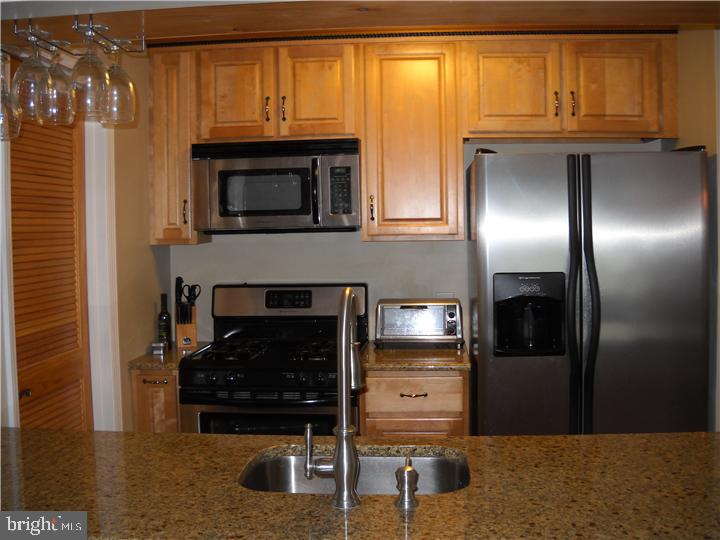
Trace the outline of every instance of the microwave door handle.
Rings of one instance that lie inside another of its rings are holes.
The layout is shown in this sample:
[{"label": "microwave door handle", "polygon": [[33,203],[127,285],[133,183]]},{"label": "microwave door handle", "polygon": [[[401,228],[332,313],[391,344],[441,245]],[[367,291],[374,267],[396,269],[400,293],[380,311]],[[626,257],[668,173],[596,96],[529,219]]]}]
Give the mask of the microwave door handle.
[{"label": "microwave door handle", "polygon": [[320,224],[319,211],[319,196],[318,189],[319,181],[320,159],[316,157],[311,159],[311,198],[312,196],[311,204],[313,224],[318,225]]}]

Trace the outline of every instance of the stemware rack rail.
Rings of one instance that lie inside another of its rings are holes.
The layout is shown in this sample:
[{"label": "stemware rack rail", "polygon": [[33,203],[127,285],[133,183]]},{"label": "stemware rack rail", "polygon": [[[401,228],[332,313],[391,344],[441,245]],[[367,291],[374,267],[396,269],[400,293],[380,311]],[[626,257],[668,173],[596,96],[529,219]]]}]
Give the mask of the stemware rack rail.
[{"label": "stemware rack rail", "polygon": [[[145,36],[144,32],[133,38],[113,38],[107,35],[110,28],[106,25],[93,23],[93,15],[88,15],[88,23],[79,23],[79,16],[75,15],[72,27],[73,31],[80,33],[98,45],[107,53],[119,50],[128,53],[141,53],[145,51]],[[48,32],[33,25],[32,19],[28,19],[27,27],[20,28],[16,19],[13,25],[13,34],[18,37],[49,52],[61,51],[74,57],[81,57],[85,52],[76,52],[68,48],[69,43],[51,39]]]}]

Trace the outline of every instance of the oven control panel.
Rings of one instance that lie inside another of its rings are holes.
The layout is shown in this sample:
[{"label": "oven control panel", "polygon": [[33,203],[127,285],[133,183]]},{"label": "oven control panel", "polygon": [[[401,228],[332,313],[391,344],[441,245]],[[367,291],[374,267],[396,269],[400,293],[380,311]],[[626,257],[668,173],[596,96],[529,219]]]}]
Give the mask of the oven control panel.
[{"label": "oven control panel", "polygon": [[265,308],[270,309],[292,309],[303,308],[308,309],[312,307],[312,290],[267,290],[265,294]]}]

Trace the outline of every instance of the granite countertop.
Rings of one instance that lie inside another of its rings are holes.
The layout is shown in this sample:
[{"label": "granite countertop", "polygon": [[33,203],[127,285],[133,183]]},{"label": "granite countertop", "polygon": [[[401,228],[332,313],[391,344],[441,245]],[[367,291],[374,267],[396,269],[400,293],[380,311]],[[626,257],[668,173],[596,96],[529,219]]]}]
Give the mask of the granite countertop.
[{"label": "granite countertop", "polygon": [[175,346],[171,349],[161,356],[150,354],[146,354],[133,359],[128,362],[128,369],[133,370],[177,370],[181,358],[208,343],[201,342],[194,348],[179,348]]},{"label": "granite countertop", "polygon": [[[369,342],[362,352],[361,360],[363,367],[367,370],[462,370],[469,371],[471,366],[468,354],[465,347],[459,350],[455,349],[435,349],[431,348],[411,349],[379,349],[374,346],[373,342]],[[137,357],[128,363],[128,370],[177,370],[180,358],[196,349],[179,349],[175,347],[161,357],[148,354]],[[198,348],[206,344],[207,343],[199,343]]]},{"label": "granite countertop", "polygon": [[471,365],[466,348],[459,349],[437,348],[413,348],[385,349],[376,348],[371,341],[363,350],[361,357],[362,366],[368,371],[437,370],[453,370],[470,371]]},{"label": "granite countertop", "polygon": [[[470,485],[459,491],[437,495],[418,495],[419,506],[408,521],[393,507],[393,495],[363,496],[359,508],[344,512],[333,509],[331,495],[296,495],[250,491],[236,483],[241,470],[259,450],[278,444],[302,444],[302,437],[124,433],[104,432],[87,433],[4,429],[2,433],[2,510],[87,510],[90,537],[137,538],[362,538],[412,538],[417,539],[538,536],[545,537],[720,537],[720,433],[530,437],[464,437],[437,439],[437,443],[465,453],[471,473]],[[358,444],[408,444],[407,440],[358,438]],[[317,444],[332,444],[333,438],[317,437]]]}]

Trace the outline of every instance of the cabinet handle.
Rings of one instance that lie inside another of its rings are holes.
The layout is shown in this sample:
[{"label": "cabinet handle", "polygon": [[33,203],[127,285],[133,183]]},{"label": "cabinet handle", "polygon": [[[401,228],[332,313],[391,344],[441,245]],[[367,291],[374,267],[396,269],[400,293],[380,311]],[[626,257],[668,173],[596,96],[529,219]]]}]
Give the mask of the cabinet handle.
[{"label": "cabinet handle", "polygon": [[576,92],[572,91],[570,92],[571,98],[571,114],[572,116],[576,116],[576,100],[575,93]]},{"label": "cabinet handle", "polygon": [[149,384],[158,385],[162,384],[167,385],[168,383],[168,379],[166,378],[161,380],[159,379],[152,380],[143,378],[142,380],[143,384]]},{"label": "cabinet handle", "polygon": [[559,116],[559,108],[560,104],[559,99],[559,92],[555,90],[554,95],[554,110],[555,108],[554,116]]},{"label": "cabinet handle", "polygon": [[270,121],[270,105],[269,107],[270,97],[266,95],[265,100],[265,108],[264,106],[265,114],[265,121],[268,122]]},{"label": "cabinet handle", "polygon": [[410,394],[401,393],[399,394],[401,398],[406,398],[404,397],[411,398],[416,398],[425,397],[429,396],[427,392],[418,394],[414,393]]},{"label": "cabinet handle", "polygon": [[375,221],[374,210],[374,201],[375,199],[373,195],[370,195],[369,198],[370,203],[369,207],[370,213],[370,219],[371,221]]},{"label": "cabinet handle", "polygon": [[188,200],[184,198],[183,202],[182,215],[183,220],[183,224],[188,224],[187,215],[187,206]]},{"label": "cabinet handle", "polygon": [[281,99],[281,103],[282,121],[285,122],[286,120],[286,106],[285,104],[286,100],[286,96],[282,96]]},{"label": "cabinet handle", "polygon": [[31,389],[27,388],[22,390],[19,393],[19,398],[21,399],[24,397],[30,397],[32,396],[32,392]]}]

